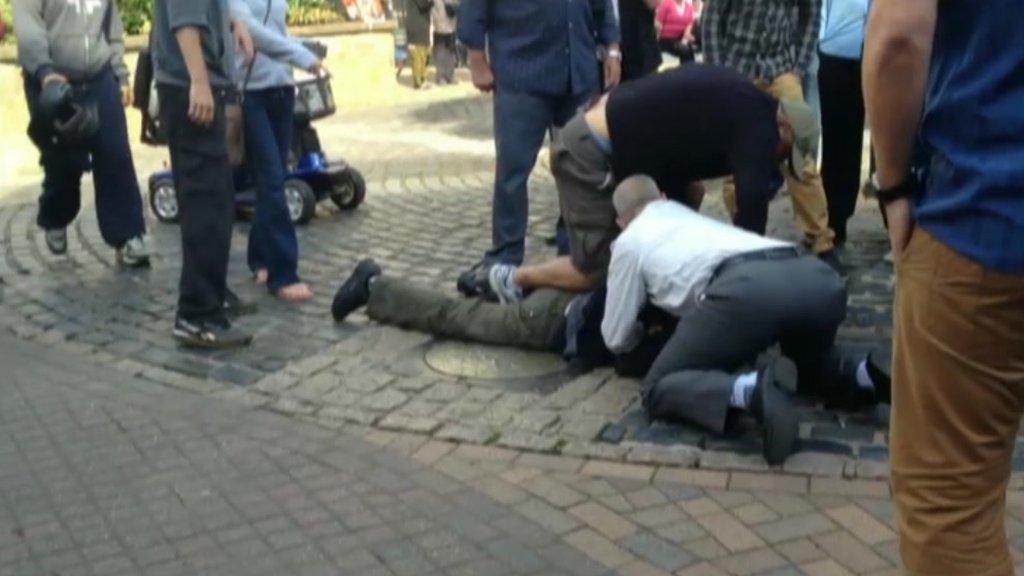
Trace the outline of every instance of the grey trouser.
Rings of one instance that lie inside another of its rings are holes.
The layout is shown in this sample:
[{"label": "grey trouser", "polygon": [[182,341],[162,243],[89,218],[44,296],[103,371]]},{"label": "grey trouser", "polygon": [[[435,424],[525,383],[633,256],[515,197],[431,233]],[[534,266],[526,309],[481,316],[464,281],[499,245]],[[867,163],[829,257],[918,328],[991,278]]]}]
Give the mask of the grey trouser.
[{"label": "grey trouser", "polygon": [[838,327],[846,316],[846,288],[840,277],[829,266],[813,256],[791,256],[783,259],[728,261],[717,271],[703,291],[681,315],[675,332],[653,364],[644,382],[644,403],[652,418],[685,421],[719,433],[724,432],[736,371],[755,360],[758,354],[777,343],[781,344],[783,354],[795,362],[799,371],[800,392],[827,394],[834,379],[826,377],[826,366]]},{"label": "grey trouser", "polygon": [[597,281],[603,280],[610,260],[610,245],[619,233],[612,197],[615,184],[609,157],[596,144],[584,117],[584,113],[580,112],[555,134],[550,149],[550,164],[558,192],[561,213],[564,219],[568,233],[571,261],[575,268]]},{"label": "grey trouser", "polygon": [[552,343],[558,340],[556,331],[563,328],[564,313],[573,295],[552,289],[537,289],[521,302],[509,305],[487,302],[478,298],[455,297],[434,289],[393,278],[380,277],[372,285],[367,311],[370,318],[385,324],[446,337],[490,344],[512,346],[540,350],[550,350]]}]

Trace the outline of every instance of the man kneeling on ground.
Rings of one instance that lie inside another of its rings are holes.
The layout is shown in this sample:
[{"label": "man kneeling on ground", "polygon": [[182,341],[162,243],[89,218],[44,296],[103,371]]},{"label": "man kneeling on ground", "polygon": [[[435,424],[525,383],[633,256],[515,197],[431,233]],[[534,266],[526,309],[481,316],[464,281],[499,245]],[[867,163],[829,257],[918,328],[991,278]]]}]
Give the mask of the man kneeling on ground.
[{"label": "man kneeling on ground", "polygon": [[332,315],[337,322],[343,321],[354,311],[365,306],[369,317],[381,323],[432,334],[441,337],[558,353],[582,370],[612,363],[620,375],[643,377],[674,328],[674,319],[654,308],[639,312],[639,323],[644,326],[639,345],[622,355],[613,356],[605,346],[600,331],[606,293],[603,288],[584,294],[576,294],[554,289],[537,289],[521,301],[505,305],[478,298],[465,299],[383,274],[383,269],[372,260],[366,259],[358,263],[354,271],[338,290],[332,304]]},{"label": "man kneeling on ground", "polygon": [[[663,197],[653,179],[636,175],[620,183],[612,198],[622,232],[612,247],[606,308],[601,330],[609,350],[618,354],[632,349],[639,333],[637,314],[647,301],[680,319],[673,334],[658,356],[644,380],[643,401],[652,418],[685,421],[720,434],[725,432],[731,411],[750,412],[763,426],[765,459],[771,464],[780,464],[794,451],[799,422],[786,390],[819,396],[851,409],[891,401],[888,377],[868,358],[856,358],[835,348],[834,337],[846,314],[846,289],[839,275],[825,263],[784,242],[759,236],[710,218]],[[755,371],[740,371],[761,353],[778,342],[783,354]]]},{"label": "man kneeling on ground", "polygon": [[[777,101],[760,90],[744,76],[727,68],[714,66],[691,66],[639,79],[619,87],[576,116],[559,131],[551,147],[551,169],[557,185],[561,211],[568,230],[571,256],[535,266],[494,265],[478,276],[479,291],[491,290],[503,301],[515,300],[531,288],[552,287],[578,292],[588,291],[601,282],[607,270],[610,244],[618,234],[611,198],[615,183],[635,174],[648,174],[669,197],[697,208],[704,194],[699,181],[733,174],[736,182],[737,210],[734,224],[757,234],[765,234],[769,202],[778,188],[780,162],[797,178],[805,173],[804,166],[819,137],[817,120],[803,101]],[[834,254],[829,250],[818,255],[836,267]]]}]

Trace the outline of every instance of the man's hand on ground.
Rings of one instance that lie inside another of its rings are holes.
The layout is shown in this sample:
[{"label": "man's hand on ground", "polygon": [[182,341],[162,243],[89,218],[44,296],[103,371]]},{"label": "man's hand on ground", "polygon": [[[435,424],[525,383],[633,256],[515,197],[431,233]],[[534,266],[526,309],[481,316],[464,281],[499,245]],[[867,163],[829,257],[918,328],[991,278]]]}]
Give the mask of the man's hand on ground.
[{"label": "man's hand on ground", "polygon": [[67,78],[61,74],[55,73],[50,73],[45,76],[42,81],[42,85],[45,86],[49,84],[54,82],[67,83]]},{"label": "man's hand on ground", "polygon": [[906,248],[910,240],[914,227],[911,216],[911,201],[907,198],[902,198],[886,204],[885,209],[893,257],[898,260]]},{"label": "man's hand on ground", "polygon": [[122,103],[125,108],[130,107],[133,103],[133,90],[129,85],[125,84],[120,86],[121,98]]},{"label": "man's hand on ground", "polygon": [[245,23],[239,20],[232,20],[232,32],[236,46],[240,52],[244,55],[244,60],[247,65],[252,62],[255,55],[255,48],[250,34],[248,28]]},{"label": "man's hand on ground", "polygon": [[470,50],[468,59],[473,83],[476,88],[484,92],[490,92],[494,90],[495,86],[495,79],[492,70],[484,52],[480,50]]},{"label": "man's hand on ground", "polygon": [[208,126],[213,122],[215,111],[214,99],[209,82],[202,83],[192,82],[190,89],[190,101],[188,115],[190,120],[194,123],[201,126]]}]

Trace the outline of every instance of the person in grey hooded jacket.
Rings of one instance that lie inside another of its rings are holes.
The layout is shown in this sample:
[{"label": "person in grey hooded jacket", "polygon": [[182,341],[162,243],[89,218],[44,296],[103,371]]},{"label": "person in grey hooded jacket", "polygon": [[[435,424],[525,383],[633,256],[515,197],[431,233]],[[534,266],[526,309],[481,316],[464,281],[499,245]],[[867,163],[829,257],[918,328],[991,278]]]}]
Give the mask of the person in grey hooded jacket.
[{"label": "person in grey hooded jacket", "polygon": [[149,259],[144,237],[145,229],[140,193],[128,139],[124,107],[132,102],[127,69],[124,63],[123,26],[114,0],[13,0],[13,11],[18,43],[18,60],[23,70],[25,91],[30,111],[36,116],[39,96],[44,86],[54,83],[69,83],[79,105],[95,107],[102,129],[82,143],[74,145],[57,144],[33,130],[33,138],[40,150],[44,174],[37,223],[45,232],[46,244],[55,255],[67,252],[67,228],[80,210],[80,182],[83,172],[91,167],[95,186],[97,215],[103,240],[117,250],[117,261],[126,266],[148,266]]}]

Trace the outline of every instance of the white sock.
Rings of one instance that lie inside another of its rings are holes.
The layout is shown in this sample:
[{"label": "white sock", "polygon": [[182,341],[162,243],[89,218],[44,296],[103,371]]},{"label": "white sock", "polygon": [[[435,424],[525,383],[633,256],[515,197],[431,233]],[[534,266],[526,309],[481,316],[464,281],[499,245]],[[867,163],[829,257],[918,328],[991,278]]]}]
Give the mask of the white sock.
[{"label": "white sock", "polygon": [[735,381],[729,403],[729,407],[744,410],[748,410],[749,401],[757,381],[757,371],[738,376]]},{"label": "white sock", "polygon": [[867,361],[865,358],[858,366],[856,373],[856,379],[858,386],[866,390],[871,391],[875,391],[875,386],[869,374],[867,366]]}]

